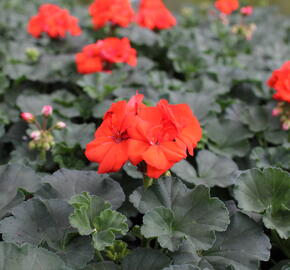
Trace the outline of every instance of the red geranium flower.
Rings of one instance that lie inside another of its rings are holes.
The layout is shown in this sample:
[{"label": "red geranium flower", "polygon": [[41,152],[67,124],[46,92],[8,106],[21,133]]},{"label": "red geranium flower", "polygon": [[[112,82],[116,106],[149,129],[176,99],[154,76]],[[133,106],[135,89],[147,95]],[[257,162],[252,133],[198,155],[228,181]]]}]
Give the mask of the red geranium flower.
[{"label": "red geranium flower", "polygon": [[287,61],[287,62],[283,64],[281,68],[274,71],[268,81],[268,86],[276,90],[277,91],[273,96],[273,98],[277,100],[289,102],[290,104],[290,61]]},{"label": "red geranium flower", "polygon": [[70,15],[69,11],[61,8],[56,5],[50,4],[43,4],[39,9],[39,13],[31,18],[28,24],[28,31],[33,37],[38,38],[40,37],[42,33],[46,33],[52,38],[66,37],[65,36],[68,31],[72,35],[77,36],[81,34],[81,30],[78,24],[78,19],[75,17]]},{"label": "red geranium flower", "polygon": [[107,23],[111,23],[116,24],[122,27],[127,27],[133,20],[135,15],[134,11],[131,6],[129,0],[95,0],[89,8],[89,12],[92,17],[94,26],[97,28],[103,27]]},{"label": "red geranium flower", "polygon": [[106,38],[108,39],[98,41],[96,44],[91,44],[84,47],[82,52],[78,53],[76,56],[76,60],[78,71],[79,73],[86,74],[97,72],[105,71],[109,71],[109,67],[108,64],[117,63],[127,63],[128,65],[135,66],[137,65],[137,53],[135,49],[131,47],[130,42],[127,38],[120,39],[116,38]]},{"label": "red geranium flower", "polygon": [[231,13],[239,8],[239,1],[237,0],[217,0],[215,3],[215,7],[222,13],[228,15],[232,14]]},{"label": "red geranium flower", "polygon": [[134,165],[146,164],[146,176],[153,178],[158,178],[175,164],[187,156],[187,149],[190,154],[193,154],[193,149],[201,138],[202,132],[199,122],[186,104],[171,105],[165,100],[161,100],[156,107],[148,107],[142,103],[143,95],[136,94],[127,104],[125,101],[120,101],[114,104],[104,116],[104,121],[95,134],[95,140],[87,145],[86,154],[87,158],[94,162],[100,163],[99,173],[103,173],[117,171],[129,160]]},{"label": "red geranium flower", "polygon": [[151,29],[167,29],[176,25],[176,19],[166,7],[162,1],[163,0],[141,0],[139,11],[137,15],[137,22],[140,26],[145,27]]}]

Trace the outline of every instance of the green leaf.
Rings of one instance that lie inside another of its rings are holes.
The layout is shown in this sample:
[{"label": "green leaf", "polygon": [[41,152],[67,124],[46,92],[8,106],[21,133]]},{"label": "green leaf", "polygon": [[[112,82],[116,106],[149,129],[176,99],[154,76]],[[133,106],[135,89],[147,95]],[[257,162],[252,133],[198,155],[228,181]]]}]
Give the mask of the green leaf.
[{"label": "green leaf", "polygon": [[0,270],[11,270],[15,269],[20,270],[40,270],[38,269],[45,270],[73,270],[70,268],[68,268],[60,258],[54,254],[42,248],[36,248],[26,245],[19,247],[10,243],[0,242],[0,262],[1,260]]},{"label": "green leaf", "polygon": [[256,162],[256,166],[260,168],[262,168],[274,166],[280,167],[284,169],[290,169],[290,147],[270,147],[266,149],[261,147],[255,147],[252,151],[250,157],[250,158]]},{"label": "green leaf", "polygon": [[113,243],[113,245],[106,248],[105,253],[106,251],[106,257],[107,257],[111,260],[116,261],[120,261],[129,254],[129,251],[127,243],[123,241],[119,240],[115,240]]},{"label": "green leaf", "polygon": [[259,268],[259,261],[268,261],[270,257],[270,250],[271,246],[270,241],[264,233],[262,228],[252,220],[246,216],[240,213],[237,213],[231,217],[231,223],[226,232],[221,233],[217,233],[217,239],[213,247],[203,253],[202,261],[205,260],[217,270],[222,270],[230,266],[235,270],[255,270]]},{"label": "green leaf", "polygon": [[104,261],[106,262],[102,262],[95,264],[91,264],[84,268],[83,270],[120,270],[119,266],[113,263],[114,262]]},{"label": "green leaf", "polygon": [[166,267],[170,264],[170,259],[160,251],[151,249],[137,248],[131,253],[126,257],[123,260],[121,266],[122,266],[122,270],[160,270]]},{"label": "green leaf", "polygon": [[206,127],[207,134],[209,138],[214,144],[209,145],[211,150],[219,154],[225,155],[231,157],[236,156],[240,157],[244,157],[248,153],[250,149],[249,147],[249,143],[247,139],[253,136],[241,123],[229,120],[222,120],[214,119],[209,122]]},{"label": "green leaf", "polygon": [[104,250],[108,246],[112,246],[116,236],[126,234],[128,230],[128,226],[126,222],[127,218],[123,215],[114,210],[111,209],[111,205],[98,196],[92,195],[92,196],[85,192],[74,197],[70,200],[70,204],[75,208],[74,212],[69,219],[72,226],[77,229],[81,235],[92,235],[94,247],[98,250]]},{"label": "green leaf", "polygon": [[162,270],[200,270],[200,268],[196,266],[188,264],[185,264],[181,265],[173,265],[165,268]]},{"label": "green leaf", "polygon": [[234,191],[235,197],[238,201],[240,208],[246,211],[250,211],[263,214],[263,220],[266,227],[270,229],[275,229],[282,238],[286,239],[290,237],[290,174],[287,172],[277,168],[270,168],[262,170],[252,169],[241,174],[237,182],[238,183]]},{"label": "green leaf", "polygon": [[221,187],[225,187],[233,185],[236,174],[238,170],[236,163],[227,157],[219,156],[207,150],[203,150],[198,153],[196,160],[198,169],[198,177],[193,178],[192,182],[196,185],[205,185],[209,187],[217,186]]},{"label": "green leaf", "polygon": [[36,246],[45,241],[53,248],[59,248],[63,246],[63,240],[66,234],[72,230],[68,221],[68,217],[71,213],[72,209],[66,202],[59,200],[40,201],[39,199],[32,199],[24,202],[12,210],[12,217],[7,217],[0,222],[0,231],[3,235],[3,239],[8,242],[11,242],[20,245],[26,243],[26,242]]},{"label": "green leaf", "polygon": [[172,251],[176,251],[184,239],[189,239],[196,249],[207,249],[211,247],[215,239],[215,235],[214,231],[225,231],[229,222],[228,211],[223,203],[216,198],[211,198],[209,194],[209,189],[203,186],[198,186],[192,190],[187,188],[178,180],[174,178],[161,178],[149,189],[139,188],[130,196],[130,200],[139,211],[146,214],[143,219],[144,224],[142,227],[142,232],[145,237],[157,237],[161,246],[167,248]]},{"label": "green leaf", "polygon": [[93,234],[93,239],[94,247],[98,250],[104,250],[105,248],[113,245],[115,239],[115,235],[125,235],[128,231],[127,219],[125,216],[118,212],[110,209],[105,209],[107,210],[102,211],[96,219],[94,223],[94,227],[96,231]]},{"label": "green leaf", "polygon": [[11,164],[12,165],[6,165],[0,166],[0,218],[4,216],[14,208],[18,204],[23,201],[24,197],[23,193],[17,190],[20,188],[26,190],[29,192],[35,192],[39,188],[40,184],[40,177],[36,175],[36,173],[30,168],[19,165],[15,165]]},{"label": "green leaf", "polygon": [[83,192],[82,194],[72,197],[69,202],[74,208],[74,212],[69,218],[70,222],[73,227],[78,229],[79,233],[82,235],[89,235],[94,232],[95,226],[94,228],[96,218],[99,216],[102,211],[110,208],[111,206],[110,204],[99,197],[94,195],[90,195],[86,192]]},{"label": "green leaf", "polygon": [[98,174],[94,171],[82,171],[63,169],[61,169],[53,174],[44,178],[42,187],[37,191],[37,196],[47,199],[56,198],[67,200],[74,196],[83,192],[90,192],[90,194],[98,196],[111,203],[114,209],[119,208],[125,200],[125,196],[121,187],[117,182],[112,179],[107,175],[102,175]]},{"label": "green leaf", "polygon": [[174,165],[170,170],[177,176],[185,182],[193,184],[194,182],[194,180],[197,176],[196,172],[194,168],[188,161],[184,160],[182,160]]}]

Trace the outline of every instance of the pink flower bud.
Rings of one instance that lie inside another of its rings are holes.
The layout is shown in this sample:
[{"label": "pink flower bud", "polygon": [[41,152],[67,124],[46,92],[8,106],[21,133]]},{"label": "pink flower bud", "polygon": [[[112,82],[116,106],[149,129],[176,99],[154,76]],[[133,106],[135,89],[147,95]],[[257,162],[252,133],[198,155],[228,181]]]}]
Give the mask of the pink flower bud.
[{"label": "pink flower bud", "polygon": [[246,7],[243,7],[240,9],[240,13],[245,16],[249,16],[253,14],[253,7],[251,6],[244,6]]},{"label": "pink flower bud", "polygon": [[42,115],[45,115],[43,116],[48,117],[52,115],[53,111],[53,110],[52,106],[48,105],[44,105],[46,106],[43,106],[42,111]]},{"label": "pink flower bud", "polygon": [[282,128],[283,130],[288,131],[290,128],[290,121],[287,121],[283,123]]},{"label": "pink flower bud", "polygon": [[41,132],[37,130],[35,131],[34,131],[30,134],[30,138],[34,140],[39,140],[41,136]]},{"label": "pink flower bud", "polygon": [[56,123],[55,128],[58,129],[62,129],[66,128],[66,123],[60,121]]},{"label": "pink flower bud", "polygon": [[35,118],[33,114],[26,112],[24,112],[20,114],[21,118],[28,123],[33,123],[35,120]]},{"label": "pink flower bud", "polygon": [[282,112],[281,108],[277,108],[277,107],[273,109],[272,112],[272,116],[279,116]]}]

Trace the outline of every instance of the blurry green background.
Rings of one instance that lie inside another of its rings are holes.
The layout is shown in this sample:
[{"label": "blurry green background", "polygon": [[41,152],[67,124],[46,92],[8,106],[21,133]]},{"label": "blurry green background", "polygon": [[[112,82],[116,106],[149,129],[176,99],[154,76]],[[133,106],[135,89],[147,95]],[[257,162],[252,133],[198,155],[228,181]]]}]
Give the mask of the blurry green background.
[{"label": "blurry green background", "polygon": [[[245,0],[243,1],[239,1],[243,4],[256,5],[267,6],[274,5],[278,6],[278,7],[282,13],[290,15],[290,0]],[[169,8],[176,11],[179,11],[181,7],[187,4],[193,3],[196,4],[204,4],[202,5],[211,4],[211,5],[216,1],[212,0],[165,0],[165,2],[167,2]]]}]

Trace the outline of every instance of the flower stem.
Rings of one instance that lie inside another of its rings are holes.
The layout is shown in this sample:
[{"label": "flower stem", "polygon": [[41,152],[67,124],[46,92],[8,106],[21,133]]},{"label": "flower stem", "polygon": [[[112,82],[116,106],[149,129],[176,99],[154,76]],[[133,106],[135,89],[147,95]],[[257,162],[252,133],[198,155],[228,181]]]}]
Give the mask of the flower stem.
[{"label": "flower stem", "polygon": [[96,254],[99,260],[103,262],[104,260],[104,259],[100,251],[98,250],[96,250]]},{"label": "flower stem", "polygon": [[40,152],[40,156],[39,156],[41,161],[46,161],[46,151],[45,150],[41,150]]},{"label": "flower stem", "polygon": [[154,179],[147,176],[144,176],[143,183],[145,189],[147,189],[154,183]]}]

